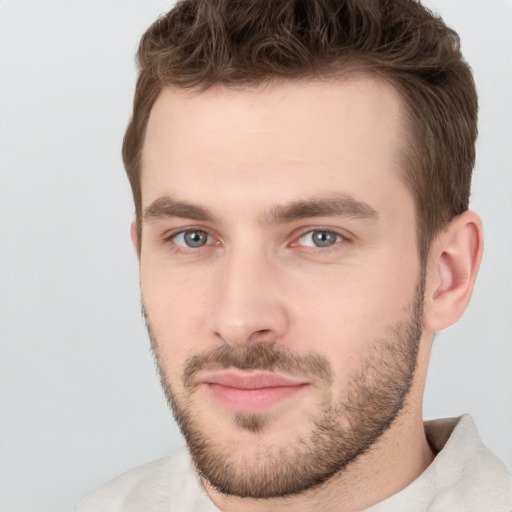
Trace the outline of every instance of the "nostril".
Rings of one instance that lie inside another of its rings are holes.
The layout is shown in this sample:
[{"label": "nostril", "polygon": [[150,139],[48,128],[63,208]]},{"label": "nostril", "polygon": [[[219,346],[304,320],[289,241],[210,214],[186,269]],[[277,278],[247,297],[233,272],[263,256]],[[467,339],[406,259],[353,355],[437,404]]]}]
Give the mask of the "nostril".
[{"label": "nostril", "polygon": [[269,329],[262,329],[264,330],[259,330],[252,333],[249,339],[254,342],[264,342],[275,341],[276,334],[271,330]]}]

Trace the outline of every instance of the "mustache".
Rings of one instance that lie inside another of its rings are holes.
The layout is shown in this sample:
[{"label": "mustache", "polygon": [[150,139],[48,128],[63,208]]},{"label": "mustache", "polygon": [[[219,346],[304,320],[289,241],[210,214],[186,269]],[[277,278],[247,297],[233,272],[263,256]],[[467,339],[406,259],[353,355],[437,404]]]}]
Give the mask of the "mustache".
[{"label": "mustache", "polygon": [[183,381],[186,389],[190,389],[195,386],[197,374],[201,371],[234,368],[242,370],[261,370],[271,372],[278,371],[292,375],[296,374],[323,381],[327,384],[332,384],[332,373],[329,361],[321,355],[313,353],[299,354],[293,353],[288,349],[275,343],[263,343],[259,342],[243,346],[222,345],[209,350],[203,353],[192,356],[187,360],[183,374]]}]

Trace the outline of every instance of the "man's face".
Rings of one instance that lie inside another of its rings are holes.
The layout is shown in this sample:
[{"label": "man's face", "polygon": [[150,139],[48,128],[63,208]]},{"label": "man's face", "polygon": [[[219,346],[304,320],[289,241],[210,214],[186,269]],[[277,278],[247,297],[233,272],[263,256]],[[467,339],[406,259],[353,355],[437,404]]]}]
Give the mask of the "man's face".
[{"label": "man's face", "polygon": [[384,83],[365,77],[343,81],[295,82],[250,89],[213,88],[203,93],[163,91],[151,111],[143,153],[142,196],[141,284],[145,313],[166,392],[200,473],[218,490],[239,496],[268,497],[295,493],[323,482],[376,443],[405,405],[413,376],[421,329],[423,278],[417,251],[413,197],[400,179],[400,152],[403,148],[402,106],[396,90]]}]

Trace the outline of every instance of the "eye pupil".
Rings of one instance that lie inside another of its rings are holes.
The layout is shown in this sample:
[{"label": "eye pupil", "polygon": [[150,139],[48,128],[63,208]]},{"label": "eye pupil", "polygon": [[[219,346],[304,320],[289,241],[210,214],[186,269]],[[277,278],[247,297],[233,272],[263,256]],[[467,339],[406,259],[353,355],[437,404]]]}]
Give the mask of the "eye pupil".
[{"label": "eye pupil", "polygon": [[337,237],[336,234],[325,231],[316,231],[312,233],[313,243],[318,247],[327,247],[333,245],[336,241]]},{"label": "eye pupil", "polygon": [[205,245],[207,241],[207,234],[202,231],[190,231],[185,233],[184,234],[184,240],[187,246],[197,248],[195,247],[200,247]]}]

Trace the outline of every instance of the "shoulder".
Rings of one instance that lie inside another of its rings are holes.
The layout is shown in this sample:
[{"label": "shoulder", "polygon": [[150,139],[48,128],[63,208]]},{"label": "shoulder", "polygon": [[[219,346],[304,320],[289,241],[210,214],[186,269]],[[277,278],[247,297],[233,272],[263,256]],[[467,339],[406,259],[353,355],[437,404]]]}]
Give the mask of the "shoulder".
[{"label": "shoulder", "polygon": [[172,455],[134,468],[122,474],[85,496],[77,505],[76,512],[140,512],[149,510],[154,511],[185,510],[184,506],[189,502],[204,501],[206,496],[200,484],[186,449],[182,448],[175,451]]}]

